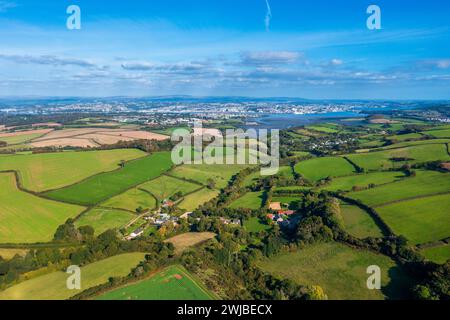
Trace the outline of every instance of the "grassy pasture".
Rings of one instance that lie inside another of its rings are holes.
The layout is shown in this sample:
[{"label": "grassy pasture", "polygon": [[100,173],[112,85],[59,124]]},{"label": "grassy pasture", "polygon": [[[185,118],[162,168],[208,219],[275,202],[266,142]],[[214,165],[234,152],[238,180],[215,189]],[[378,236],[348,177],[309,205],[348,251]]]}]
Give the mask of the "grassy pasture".
[{"label": "grassy pasture", "polygon": [[182,192],[184,195],[194,191],[202,187],[191,182],[185,181],[181,179],[175,178],[168,176],[163,175],[153,180],[147,182],[139,186],[140,189],[146,190],[153,194],[159,201],[166,199],[178,192]]},{"label": "grassy pasture", "polygon": [[171,175],[181,178],[185,178],[200,182],[206,186],[208,179],[213,179],[216,184],[216,188],[220,189],[226,187],[231,178],[240,171],[247,167],[247,165],[221,165],[217,164],[213,165],[202,164],[200,165],[185,165],[177,167],[171,172]]},{"label": "grassy pasture", "polygon": [[171,266],[160,272],[148,279],[106,293],[96,298],[99,300],[211,300],[215,298],[185,269],[181,266]]},{"label": "grassy pasture", "polygon": [[75,223],[77,227],[84,226],[90,226],[94,228],[96,236],[109,229],[119,229],[136,217],[136,216],[129,212],[121,210],[108,209],[104,208],[94,208],[81,216]]},{"label": "grassy pasture", "polygon": [[[443,129],[441,130],[436,130],[426,131],[423,133],[432,136],[436,138],[450,138],[450,129]],[[1,141],[1,137],[0,139]]]},{"label": "grassy pasture", "polygon": [[450,139],[429,139],[429,140],[409,141],[405,142],[401,142],[394,144],[382,147],[381,150],[386,150],[400,148],[416,146],[424,145],[437,144],[435,145],[449,143]]},{"label": "grassy pasture", "polygon": [[317,181],[326,178],[330,176],[335,177],[347,175],[354,173],[354,168],[349,162],[342,158],[338,157],[325,157],[323,158],[318,158],[300,162],[295,166],[295,171],[301,174],[310,180]]},{"label": "grassy pasture", "polygon": [[253,217],[249,219],[244,221],[244,226],[247,231],[256,233],[262,231],[267,230],[271,228],[272,227],[260,221],[261,220],[257,217]]},{"label": "grassy pasture", "polygon": [[200,190],[185,197],[182,202],[178,205],[181,209],[183,209],[187,211],[192,211],[196,209],[201,205],[210,200],[216,197],[219,193],[217,190],[212,190],[205,188]]},{"label": "grassy pasture", "polygon": [[233,209],[242,208],[254,209],[256,210],[261,208],[263,199],[263,192],[248,192],[243,196],[237,199],[230,204],[229,207]]},{"label": "grassy pasture", "polygon": [[444,263],[450,259],[450,244],[445,244],[445,245],[423,249],[421,251],[422,254],[429,260],[439,264],[443,264]]},{"label": "grassy pasture", "polygon": [[127,191],[126,192],[114,197],[107,200],[101,204],[102,207],[115,208],[129,210],[134,211],[140,207],[144,209],[154,209],[157,205],[155,198],[150,194],[144,191],[140,190],[136,187]]},{"label": "grassy pasture", "polygon": [[133,267],[143,260],[145,254],[141,253],[128,253],[108,258],[85,266],[81,268],[82,279],[81,284],[81,290],[71,290],[67,289],[66,282],[69,275],[61,271],[52,273],[28,280],[9,288],[4,291],[0,292],[0,300],[65,300],[89,288],[108,282],[109,277],[122,277],[128,275]]},{"label": "grassy pasture", "polygon": [[53,199],[73,203],[79,203],[85,205],[89,205],[96,204],[111,197],[119,194],[134,186],[138,185],[155,178],[171,168],[172,164],[169,152],[159,152],[146,157],[135,160],[128,163],[122,169],[93,176],[81,182],[65,188],[52,191],[46,193],[47,196]]},{"label": "grassy pasture", "polygon": [[305,127],[309,130],[312,130],[317,131],[323,133],[336,133],[340,131],[330,126],[320,125],[315,125],[313,126],[309,126]]},{"label": "grassy pasture", "polygon": [[59,225],[63,224],[68,218],[73,218],[83,211],[83,207],[61,203],[37,197],[28,193],[20,191],[17,187],[15,177],[13,173],[1,173],[0,179],[0,243],[29,243],[50,241],[53,237],[54,233]]},{"label": "grassy pasture", "polygon": [[418,133],[408,133],[410,134],[394,135],[386,137],[387,140],[402,142],[410,140],[417,140],[423,138],[423,135],[422,135]]},{"label": "grassy pasture", "polygon": [[348,176],[339,178],[335,178],[329,185],[319,188],[321,189],[331,191],[336,191],[340,190],[345,191],[351,191],[354,186],[367,187],[371,184],[379,185],[388,183],[400,180],[404,177],[403,173],[397,172],[376,172],[372,173],[359,175]]},{"label": "grassy pasture", "polygon": [[[360,167],[370,170],[379,170],[384,169],[399,168],[406,163],[410,163],[411,164],[439,160],[449,160],[450,158],[446,150],[446,146],[444,144],[438,145],[431,144],[427,145],[418,145],[413,147],[409,147],[397,149],[393,149],[375,152],[371,152],[362,154],[353,154],[346,156]],[[392,158],[407,158],[413,160],[407,161],[391,161]]]},{"label": "grassy pasture", "polygon": [[[390,258],[367,251],[357,250],[338,243],[325,243],[306,247],[293,253],[285,254],[261,261],[259,264],[262,269],[278,276],[290,279],[302,285],[318,285],[322,287],[330,300],[375,300],[404,297],[405,291],[404,286],[408,281],[399,268]],[[369,290],[366,285],[367,277],[366,268],[371,265],[378,265],[382,272],[382,290]]]},{"label": "grassy pasture", "polygon": [[390,184],[358,192],[353,192],[348,195],[352,198],[357,199],[370,206],[377,206],[399,200],[445,192],[450,192],[450,173],[442,173],[435,171],[426,171],[418,170],[416,173],[416,177],[407,178],[401,181]]},{"label": "grassy pasture", "polygon": [[381,231],[373,220],[368,213],[356,206],[344,203],[341,203],[341,212],[344,222],[346,231],[350,234],[354,236],[359,238],[374,237],[382,237],[383,235]]},{"label": "grassy pasture", "polygon": [[127,161],[145,156],[145,153],[136,149],[119,149],[117,150],[74,152],[63,152],[40,154],[12,155],[7,155],[0,157],[0,170],[14,170],[18,171],[21,182],[25,188],[33,191],[40,192],[51,189],[61,188],[80,181],[98,173],[110,171],[117,169],[121,160]]},{"label": "grassy pasture", "polygon": [[382,218],[393,230],[396,234],[404,236],[414,244],[420,244],[440,240],[450,236],[450,221],[449,217],[450,199],[450,194],[435,196],[396,203],[388,206],[377,208],[378,212]]}]

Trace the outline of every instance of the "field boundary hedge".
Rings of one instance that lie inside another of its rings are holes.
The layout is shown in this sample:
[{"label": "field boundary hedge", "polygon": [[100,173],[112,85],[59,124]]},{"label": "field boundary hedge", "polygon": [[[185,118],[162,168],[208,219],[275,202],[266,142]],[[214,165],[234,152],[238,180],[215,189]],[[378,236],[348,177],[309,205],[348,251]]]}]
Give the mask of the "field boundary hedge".
[{"label": "field boundary hedge", "polygon": [[422,199],[437,196],[450,194],[450,191],[444,191],[446,192],[442,192],[431,194],[425,195],[421,195],[413,197],[406,198],[392,201],[378,205],[373,206],[373,208],[378,208],[385,207],[390,205],[399,203],[403,202],[412,201],[418,199]]},{"label": "field boundary hedge", "polygon": [[350,198],[344,196],[334,192],[330,192],[330,194],[339,199],[350,204],[357,206],[367,212],[374,220],[374,221],[380,229],[385,236],[396,236],[396,235],[389,225],[386,223],[375,209],[357,200]]}]

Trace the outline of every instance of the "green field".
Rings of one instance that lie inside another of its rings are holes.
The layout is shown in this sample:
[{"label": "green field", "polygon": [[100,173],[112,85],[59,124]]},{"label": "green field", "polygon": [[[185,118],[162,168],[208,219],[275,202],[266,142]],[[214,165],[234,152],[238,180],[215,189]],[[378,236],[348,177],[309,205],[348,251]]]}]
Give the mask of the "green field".
[{"label": "green field", "polygon": [[382,237],[383,235],[381,231],[373,220],[368,213],[356,206],[348,204],[342,203],[341,206],[341,213],[343,218],[346,231],[350,234],[354,236],[359,238],[374,237]]},{"label": "green field", "polygon": [[342,158],[338,157],[325,157],[323,158],[318,158],[300,162],[295,166],[295,171],[310,180],[317,181],[329,177],[336,177],[348,175],[354,173],[354,168],[349,162]]},{"label": "green field", "polygon": [[256,233],[258,232],[267,230],[271,228],[272,227],[268,225],[261,221],[260,220],[258,217],[253,217],[249,219],[244,221],[244,226],[247,231]]},{"label": "green field", "polygon": [[[326,243],[309,246],[296,252],[277,256],[260,262],[261,269],[281,277],[286,277],[302,285],[318,285],[322,287],[330,300],[372,300],[388,298],[399,298],[404,297],[406,291],[405,286],[409,281],[390,258],[367,251],[357,250],[338,243]],[[367,266],[378,265],[382,272],[382,290],[368,290],[366,284],[368,276],[366,272]]]},{"label": "green field", "polygon": [[145,258],[143,253],[129,253],[116,256],[87,265],[81,268],[81,290],[71,290],[67,289],[66,281],[70,274],[61,271],[55,272],[26,281],[0,292],[0,300],[65,300],[87,289],[107,282],[110,277],[123,277],[129,274],[132,268]]},{"label": "green field", "polygon": [[371,184],[380,185],[400,180],[400,179],[404,178],[404,174],[400,172],[376,172],[372,173],[359,175],[348,176],[339,178],[334,178],[330,184],[319,188],[328,191],[339,191],[337,190],[346,191],[351,191],[354,186],[363,187],[367,187]]},{"label": "green field", "polygon": [[101,204],[102,207],[123,209],[133,211],[140,207],[143,209],[152,209],[156,208],[157,204],[155,198],[149,193],[139,189],[137,187],[126,191],[126,192],[114,197],[107,200]]},{"label": "green field", "polygon": [[[450,157],[447,152],[445,144],[436,145],[432,144],[425,144],[416,146],[397,149],[391,149],[382,151],[347,155],[348,158],[362,168],[369,170],[385,170],[393,168],[400,168],[406,163],[411,164],[439,160],[450,160]],[[412,160],[404,161],[391,161],[395,158],[406,158]]]},{"label": "green field", "polygon": [[6,155],[0,157],[0,171],[5,170],[15,170],[19,172],[21,182],[25,188],[33,191],[40,192],[51,189],[61,188],[80,181],[98,173],[110,171],[117,169],[121,160],[125,161],[135,159],[146,155],[144,152],[134,149],[117,149],[119,150],[97,151],[71,152],[63,152],[39,154],[15,155]]},{"label": "green field", "polygon": [[171,156],[169,152],[159,152],[146,157],[129,162],[122,168],[113,172],[103,173],[89,178],[81,182],[65,188],[48,192],[45,195],[51,198],[57,200],[86,205],[93,205],[119,194],[130,188],[138,185],[155,178],[168,170],[172,167]]},{"label": "green field", "polygon": [[15,177],[13,173],[0,173],[0,243],[27,243],[44,242],[52,240],[54,234],[58,226],[62,224],[69,218],[73,218],[83,211],[83,207],[61,203],[37,197],[28,193],[20,191],[17,187]]},{"label": "green field", "polygon": [[240,171],[249,166],[246,165],[211,165],[204,164],[200,165],[185,165],[177,167],[171,172],[171,175],[181,178],[185,178],[200,182],[201,183],[206,185],[208,180],[209,179],[213,179],[216,184],[216,188],[220,189],[226,187],[231,178]]},{"label": "green field", "polygon": [[441,246],[423,249],[421,251],[422,254],[429,260],[439,264],[442,264],[446,262],[450,259],[450,244],[446,244]]},{"label": "green field", "polygon": [[261,208],[263,199],[263,192],[248,192],[243,196],[232,202],[228,207],[232,209],[243,208],[253,209],[256,210]]},{"label": "green field", "polygon": [[379,148],[382,152],[382,150],[387,150],[414,146],[429,145],[438,145],[448,143],[450,142],[450,139],[432,139],[428,140],[423,140],[415,141],[401,142]]},{"label": "green field", "polygon": [[330,126],[320,125],[317,125],[313,126],[307,126],[306,129],[311,130],[317,131],[323,133],[335,133],[339,132],[339,131],[335,129]]},{"label": "green field", "polygon": [[96,298],[99,300],[212,300],[214,298],[187,270],[180,266],[172,266],[160,272],[148,279],[106,293]]},{"label": "green field", "polygon": [[424,136],[418,133],[412,133],[408,134],[396,135],[386,137],[387,140],[395,141],[397,142],[401,142],[409,140],[417,140],[423,138]]},{"label": "green field", "polygon": [[217,190],[212,190],[205,188],[200,190],[185,197],[182,202],[178,205],[181,209],[183,209],[187,211],[192,211],[196,209],[201,205],[210,200],[216,197],[219,193]]},{"label": "green field", "polygon": [[440,240],[450,236],[450,221],[449,217],[450,199],[450,194],[435,196],[396,203],[391,205],[377,208],[378,212],[382,218],[393,230],[398,235],[403,235],[414,244],[420,244]]},{"label": "green field", "polygon": [[124,226],[137,216],[129,212],[123,210],[119,210],[100,208],[94,208],[81,216],[75,223],[77,227],[84,226],[93,226],[96,235],[100,234],[109,229],[119,229]]},{"label": "green field", "polygon": [[201,186],[178,178],[174,178],[169,176],[164,175],[160,177],[151,181],[145,183],[139,186],[140,189],[146,190],[152,194],[160,201],[168,198],[178,192],[182,192],[183,195],[190,193],[202,187]]},{"label": "green field", "polygon": [[442,130],[436,130],[426,131],[423,133],[432,136],[436,138],[450,138],[450,129],[444,129]]},{"label": "green field", "polygon": [[358,192],[353,192],[349,194],[350,198],[357,199],[370,206],[376,206],[399,200],[445,192],[450,192],[450,173],[442,173],[435,171],[426,171],[418,170],[416,173],[416,177],[407,178],[401,181],[366,190]]}]

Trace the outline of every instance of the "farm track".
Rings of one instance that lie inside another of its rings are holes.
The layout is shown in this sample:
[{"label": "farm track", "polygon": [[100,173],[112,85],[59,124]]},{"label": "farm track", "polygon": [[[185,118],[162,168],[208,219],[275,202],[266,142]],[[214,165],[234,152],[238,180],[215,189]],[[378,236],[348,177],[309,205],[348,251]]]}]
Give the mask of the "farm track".
[{"label": "farm track", "polygon": [[434,248],[446,245],[450,243],[450,237],[440,240],[426,243],[416,245],[416,248],[420,250],[423,249]]}]

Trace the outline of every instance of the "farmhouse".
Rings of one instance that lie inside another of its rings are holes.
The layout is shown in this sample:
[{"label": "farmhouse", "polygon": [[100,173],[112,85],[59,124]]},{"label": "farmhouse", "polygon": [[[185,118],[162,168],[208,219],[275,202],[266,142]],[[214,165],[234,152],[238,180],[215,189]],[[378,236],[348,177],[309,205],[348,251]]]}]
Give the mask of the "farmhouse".
[{"label": "farmhouse", "polygon": [[278,211],[282,210],[281,205],[281,203],[279,202],[272,202],[271,204],[270,202],[269,209],[271,210]]},{"label": "farmhouse", "polygon": [[241,225],[241,221],[238,219],[227,219],[223,217],[220,217],[221,224],[222,223],[226,225]]},{"label": "farmhouse", "polygon": [[132,240],[140,236],[144,233],[144,229],[142,228],[138,228],[138,229],[131,233],[126,239],[127,240]]},{"label": "farmhouse", "polygon": [[188,219],[189,217],[192,213],[193,212],[187,212],[180,216],[181,219]]}]

